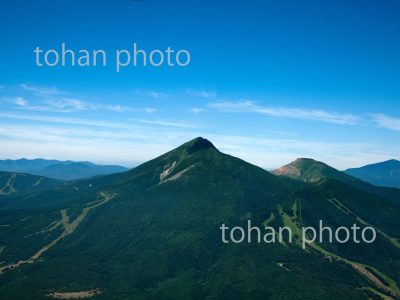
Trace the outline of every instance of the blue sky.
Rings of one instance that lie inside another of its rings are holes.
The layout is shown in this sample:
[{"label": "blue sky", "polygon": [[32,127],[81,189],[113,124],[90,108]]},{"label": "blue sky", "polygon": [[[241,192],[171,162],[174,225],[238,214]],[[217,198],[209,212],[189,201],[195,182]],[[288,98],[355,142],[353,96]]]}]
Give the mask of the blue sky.
[{"label": "blue sky", "polygon": [[[100,163],[117,163],[131,166],[152,158],[196,136],[207,137],[221,150],[266,168],[277,167],[299,157],[312,157],[342,169],[393,158],[400,159],[400,21],[398,17],[400,6],[398,1],[172,1],[151,0],[83,1],[16,1],[0,2],[0,66],[0,158],[37,157],[94,161]],[[116,73],[112,55],[118,49],[131,49],[135,41],[142,50],[187,49],[191,55],[191,65],[181,68],[128,66]],[[63,42],[74,51],[104,49],[110,59],[105,67],[36,67],[33,51],[35,47],[59,50]]]}]

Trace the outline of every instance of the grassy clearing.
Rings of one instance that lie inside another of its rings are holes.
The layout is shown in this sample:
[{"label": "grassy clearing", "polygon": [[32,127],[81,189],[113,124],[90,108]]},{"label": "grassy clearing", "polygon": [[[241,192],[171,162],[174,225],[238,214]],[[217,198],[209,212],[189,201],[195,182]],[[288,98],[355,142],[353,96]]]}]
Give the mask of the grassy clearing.
[{"label": "grassy clearing", "polygon": [[368,226],[372,227],[380,234],[386,239],[399,249],[400,249],[400,241],[395,238],[391,236],[375,226],[374,226],[367,221],[357,215],[337,199],[328,199],[328,201],[334,205],[345,214],[355,217],[357,222],[358,222],[366,226]]},{"label": "grassy clearing", "polygon": [[263,224],[265,227],[270,225],[268,224],[272,224],[271,223],[275,218],[275,214],[272,212],[271,212],[269,217],[263,222]]},{"label": "grassy clearing", "polygon": [[16,190],[14,187],[15,177],[16,179],[17,174],[13,174],[8,178],[7,182],[4,187],[0,189],[0,195],[8,195],[13,193],[17,191]]},{"label": "grassy clearing", "polygon": [[100,294],[102,292],[98,289],[91,289],[93,290],[74,292],[53,292],[47,295],[50,297],[57,299],[81,299],[93,297]]},{"label": "grassy clearing", "polygon": [[58,242],[74,232],[76,228],[80,225],[90,211],[104,204],[114,198],[116,194],[109,194],[101,191],[100,196],[100,200],[96,202],[92,205],[84,208],[78,217],[74,221],[70,223],[69,217],[66,208],[60,211],[62,219],[58,222],[52,227],[53,231],[56,224],[57,228],[61,223],[65,230],[56,238],[48,244],[44,246],[28,259],[26,260],[21,260],[15,263],[0,267],[0,274],[6,271],[14,269],[19,267],[24,264],[28,263],[32,263],[38,259],[47,251],[51,248],[55,246]]},{"label": "grassy clearing", "polygon": [[[349,265],[361,275],[368,280],[374,285],[381,290],[397,298],[400,297],[400,290],[395,281],[388,276],[377,269],[371,266],[363,264],[347,259],[329,251],[328,251],[321,246],[315,243],[310,243],[306,245],[312,249],[322,254],[327,257],[343,262]],[[298,234],[300,238],[299,240],[295,240],[295,244],[301,247],[302,243],[301,239],[302,235],[302,231],[299,225],[297,225],[295,221],[293,221],[291,217],[284,212],[281,207],[278,207],[279,213],[281,215],[284,225],[290,228],[294,234]]]},{"label": "grassy clearing", "polygon": [[359,289],[361,290],[368,291],[380,297],[384,300],[391,300],[395,299],[391,297],[380,292],[376,290],[371,287],[363,287]]}]

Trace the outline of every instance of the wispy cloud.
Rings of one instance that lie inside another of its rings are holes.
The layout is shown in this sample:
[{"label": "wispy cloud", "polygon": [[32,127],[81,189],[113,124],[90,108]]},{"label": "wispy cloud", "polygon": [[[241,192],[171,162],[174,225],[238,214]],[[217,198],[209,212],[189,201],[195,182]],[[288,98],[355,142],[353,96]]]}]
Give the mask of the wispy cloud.
[{"label": "wispy cloud", "polygon": [[31,114],[4,113],[0,112],[0,117],[13,120],[22,120],[42,122],[49,123],[54,123],[74,125],[78,125],[96,127],[121,128],[127,129],[132,128],[132,124],[121,122],[117,122],[102,120],[93,119],[85,118],[75,118],[55,116],[48,116]]},{"label": "wispy cloud", "polygon": [[[373,143],[333,142],[325,142],[292,138],[268,138],[257,136],[250,136],[208,133],[194,130],[189,131],[178,128],[174,129],[155,126],[142,127],[129,123],[107,122],[102,120],[70,119],[59,120],[53,117],[52,121],[66,122],[67,124],[33,122],[29,125],[8,123],[3,119],[0,128],[0,136],[1,140],[0,157],[6,158],[37,157],[80,160],[89,160],[104,163],[133,163],[146,161],[162,154],[197,136],[203,136],[209,139],[222,151],[268,169],[279,167],[299,157],[310,157],[323,161],[340,169],[357,166],[393,158],[398,158],[399,148],[388,145],[382,145]],[[118,156],[114,155],[117,148]],[[84,126],[71,126],[77,124]]]},{"label": "wispy cloud", "polygon": [[24,107],[28,106],[28,101],[21,97],[16,97],[15,99],[15,103],[17,106]]},{"label": "wispy cloud", "polygon": [[144,109],[146,113],[151,114],[157,111],[157,109],[148,107],[149,108],[146,108]]},{"label": "wispy cloud", "polygon": [[51,87],[32,85],[23,83],[19,85],[19,87],[26,91],[30,92],[37,96],[41,97],[45,97],[59,95],[63,95],[70,94],[55,87]]},{"label": "wispy cloud", "polygon": [[324,110],[300,108],[276,107],[271,107],[261,106],[252,101],[244,100],[245,101],[234,102],[226,101],[211,103],[210,102],[209,107],[221,111],[230,112],[257,113],[272,117],[281,117],[298,119],[319,121],[338,124],[354,125],[359,123],[362,119],[360,117],[352,114],[346,114],[330,112]]},{"label": "wispy cloud", "polygon": [[204,110],[203,108],[194,107],[192,108],[191,109],[190,107],[189,112],[197,114],[203,112]]},{"label": "wispy cloud", "polygon": [[136,108],[127,106],[119,105],[110,105],[94,104],[90,104],[90,109],[93,110],[105,110],[113,112],[123,113],[130,112],[144,112],[148,114],[151,114],[157,111],[157,110],[158,109],[149,107],[141,108]]},{"label": "wispy cloud", "polygon": [[197,90],[188,89],[187,88],[186,93],[190,95],[204,98],[208,99],[212,99],[217,97],[216,93],[208,91],[200,90],[201,91]]},{"label": "wispy cloud", "polygon": [[[287,131],[289,127],[267,126],[263,128],[254,128],[245,132],[236,128],[228,129],[213,127],[202,127],[190,122],[189,115],[187,120],[180,120],[182,111],[194,113],[218,111],[224,112],[258,114],[262,116],[318,121],[339,124],[359,124],[366,120],[374,120],[372,125],[393,130],[400,131],[400,119],[383,114],[378,114],[361,116],[316,109],[281,107],[274,107],[248,100],[238,101],[224,101],[217,94],[199,93],[199,98],[189,104],[184,103],[177,109],[173,106],[163,107],[163,118],[157,113],[151,116],[147,115],[156,112],[155,108],[148,107],[136,108],[117,104],[113,101],[106,103],[93,103],[93,99],[71,93],[63,92],[56,88],[46,88],[28,85],[23,86],[6,87],[7,91],[1,91],[2,108],[0,112],[0,156],[5,157],[40,156],[80,160],[95,160],[99,162],[134,162],[148,160],[165,152],[196,136],[203,136],[210,139],[222,151],[269,169],[285,164],[298,157],[311,157],[328,163],[338,168],[347,168],[398,157],[400,150],[396,145],[355,138],[354,142],[340,142],[341,138],[337,136],[312,140],[312,135],[298,135]],[[44,111],[73,112],[86,112],[78,114],[47,113]],[[210,118],[206,113],[195,116],[191,115],[197,119]],[[203,107],[203,98],[213,102]],[[185,91],[181,91],[178,95],[180,100]],[[355,131],[364,127],[351,127]],[[142,112],[137,115],[126,112]],[[115,157],[115,148],[119,154]],[[371,126],[371,122],[364,125]]]},{"label": "wispy cloud", "polygon": [[268,133],[270,134],[277,135],[288,136],[297,137],[300,135],[296,134],[289,132],[282,131],[276,130],[263,129],[259,129],[260,132]]},{"label": "wispy cloud", "polygon": [[[64,98],[44,99],[32,101],[29,101],[22,97],[15,97],[13,103],[16,104],[17,108],[25,110],[37,111],[58,112],[74,112],[88,110],[97,110],[101,108],[101,107],[91,104],[75,98]],[[111,108],[106,107],[102,107],[102,108],[111,110]]]},{"label": "wispy cloud", "polygon": [[47,108],[51,110],[64,111],[68,112],[69,111],[78,111],[91,109],[95,108],[90,104],[86,103],[79,99],[73,98],[59,98],[57,99],[50,99],[46,101],[48,105],[44,108]]},{"label": "wispy cloud", "polygon": [[136,89],[135,92],[136,94],[152,98],[157,99],[164,99],[168,97],[169,95],[168,93],[164,92],[156,91],[152,90]]},{"label": "wispy cloud", "polygon": [[133,120],[140,123],[155,125],[166,126],[170,127],[187,128],[197,128],[197,126],[193,124],[185,122],[178,122],[159,120],[151,120],[135,119],[131,119]]},{"label": "wispy cloud", "polygon": [[150,107],[137,108],[118,104],[111,104],[95,103],[83,99],[86,97],[81,97],[69,92],[63,91],[55,87],[51,87],[32,85],[24,83],[10,89],[11,93],[7,96],[0,97],[2,98],[0,99],[8,103],[14,104],[17,109],[29,111],[57,112],[62,113],[67,113],[83,111],[106,111],[118,113],[139,112],[144,112],[148,114],[154,113],[158,109]]},{"label": "wispy cloud", "polygon": [[384,114],[372,114],[371,116],[374,122],[380,127],[396,131],[400,131],[400,118],[396,118],[388,116]]},{"label": "wispy cloud", "polygon": [[12,119],[42,122],[47,123],[53,123],[75,125],[80,126],[99,127],[110,128],[127,129],[131,130],[133,129],[144,130],[147,128],[143,125],[141,128],[139,124],[156,125],[163,127],[190,128],[199,128],[194,124],[183,122],[179,122],[160,120],[131,119],[128,119],[126,122],[122,121],[109,121],[96,119],[82,118],[74,118],[54,116],[46,116],[34,114],[27,114],[5,113],[0,113],[0,118]]}]

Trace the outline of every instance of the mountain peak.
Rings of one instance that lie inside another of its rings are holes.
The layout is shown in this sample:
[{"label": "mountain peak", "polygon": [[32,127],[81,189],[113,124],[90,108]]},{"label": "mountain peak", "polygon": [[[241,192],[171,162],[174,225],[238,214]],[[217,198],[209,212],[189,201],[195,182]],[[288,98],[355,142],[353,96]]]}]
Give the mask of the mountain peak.
[{"label": "mountain peak", "polygon": [[352,176],[356,177],[360,179],[379,186],[383,186],[400,188],[400,161],[393,159],[385,161],[367,165],[359,168],[353,168],[345,170],[346,173]]},{"label": "mountain peak", "polygon": [[292,162],[292,164],[297,163],[313,163],[320,164],[323,162],[320,162],[311,158],[297,158],[296,160]]},{"label": "mountain peak", "polygon": [[200,137],[198,137],[184,144],[183,146],[187,149],[189,155],[190,154],[200,150],[213,149],[217,150],[215,146],[208,140],[204,138]]},{"label": "mountain peak", "polygon": [[[386,161],[385,161],[380,164],[386,165],[393,166],[400,166],[400,161],[395,159],[391,159]],[[379,164],[378,162],[377,164]]]},{"label": "mountain peak", "polygon": [[339,179],[346,175],[330,166],[322,162],[309,158],[297,158],[296,160],[275,170],[271,172],[276,175],[284,176],[309,182],[316,182],[328,178],[334,178]]},{"label": "mountain peak", "polygon": [[301,157],[296,159],[292,162],[290,163],[301,162],[315,163],[318,164],[326,164],[322,162],[314,159],[312,158],[305,157]]}]

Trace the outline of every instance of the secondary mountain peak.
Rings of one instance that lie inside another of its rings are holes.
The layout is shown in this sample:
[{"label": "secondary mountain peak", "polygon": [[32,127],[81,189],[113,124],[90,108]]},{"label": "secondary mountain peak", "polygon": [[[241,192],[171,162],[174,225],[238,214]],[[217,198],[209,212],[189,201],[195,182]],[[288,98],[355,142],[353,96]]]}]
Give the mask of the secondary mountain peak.
[{"label": "secondary mountain peak", "polygon": [[328,165],[322,162],[309,158],[299,158],[294,161],[277,169],[272,171],[273,174],[282,176],[286,176],[291,178],[300,180],[308,182],[317,182],[324,179],[330,178],[339,180],[344,181],[348,181],[351,177]]},{"label": "secondary mountain peak", "polygon": [[[382,187],[373,185],[360,176],[353,175],[352,170],[350,169],[343,172],[336,169],[322,162],[307,158],[299,158],[294,161],[271,172],[276,175],[289,177],[295,179],[311,183],[334,180],[339,181],[363,191],[377,195],[398,203],[400,195],[399,190],[395,188]],[[359,170],[363,173],[363,168],[358,169],[354,169],[354,173]],[[395,174],[395,170],[391,167],[392,174]],[[375,174],[373,172],[367,172],[367,174]],[[389,168],[382,168],[387,171],[391,168]],[[400,174],[400,168],[398,168],[398,174]]]}]

